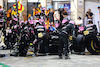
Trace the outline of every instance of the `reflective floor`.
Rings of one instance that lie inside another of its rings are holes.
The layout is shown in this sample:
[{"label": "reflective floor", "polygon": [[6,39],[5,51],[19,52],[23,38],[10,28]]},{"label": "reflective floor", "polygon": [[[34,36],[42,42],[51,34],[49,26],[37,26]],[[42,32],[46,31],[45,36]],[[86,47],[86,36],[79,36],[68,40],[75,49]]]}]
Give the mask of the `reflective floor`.
[{"label": "reflective floor", "polygon": [[[9,55],[3,58],[0,58],[0,63],[3,63],[12,67],[100,67],[100,55],[80,55],[70,54],[71,59],[65,60],[64,58],[62,59],[58,59],[58,56],[56,55],[45,56],[31,57],[32,56],[24,57],[13,57],[9,56]],[[9,50],[0,50],[0,55],[2,53],[9,54]]]}]

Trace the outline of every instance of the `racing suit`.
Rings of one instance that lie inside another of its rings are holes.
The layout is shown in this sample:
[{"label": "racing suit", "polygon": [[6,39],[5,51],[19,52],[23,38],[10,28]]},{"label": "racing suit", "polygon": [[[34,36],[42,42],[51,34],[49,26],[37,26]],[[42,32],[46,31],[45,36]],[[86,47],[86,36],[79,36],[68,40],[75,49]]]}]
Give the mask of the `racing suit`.
[{"label": "racing suit", "polygon": [[68,36],[73,34],[74,26],[74,25],[70,23],[68,24],[60,30],[59,37],[59,49],[58,53],[59,51],[59,56],[62,56],[63,48],[64,46],[65,48],[65,56],[68,56],[69,51],[68,46]]}]

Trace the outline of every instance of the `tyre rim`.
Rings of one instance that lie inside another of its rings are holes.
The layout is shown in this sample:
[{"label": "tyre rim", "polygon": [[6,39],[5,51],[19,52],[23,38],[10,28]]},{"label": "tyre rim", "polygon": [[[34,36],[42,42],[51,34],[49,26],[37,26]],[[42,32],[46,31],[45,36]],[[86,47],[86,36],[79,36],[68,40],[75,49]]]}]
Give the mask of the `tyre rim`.
[{"label": "tyre rim", "polygon": [[94,51],[99,52],[100,52],[100,50],[96,50],[93,46],[93,39],[91,42],[91,46]]}]

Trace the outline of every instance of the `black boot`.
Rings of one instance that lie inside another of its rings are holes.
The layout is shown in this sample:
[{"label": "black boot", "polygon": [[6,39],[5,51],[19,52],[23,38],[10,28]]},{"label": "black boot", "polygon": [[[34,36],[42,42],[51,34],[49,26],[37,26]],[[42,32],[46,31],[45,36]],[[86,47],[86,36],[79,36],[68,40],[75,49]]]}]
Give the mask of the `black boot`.
[{"label": "black boot", "polygon": [[60,56],[59,55],[59,59],[62,59],[64,57]]},{"label": "black boot", "polygon": [[65,59],[72,59],[68,56],[65,56]]}]

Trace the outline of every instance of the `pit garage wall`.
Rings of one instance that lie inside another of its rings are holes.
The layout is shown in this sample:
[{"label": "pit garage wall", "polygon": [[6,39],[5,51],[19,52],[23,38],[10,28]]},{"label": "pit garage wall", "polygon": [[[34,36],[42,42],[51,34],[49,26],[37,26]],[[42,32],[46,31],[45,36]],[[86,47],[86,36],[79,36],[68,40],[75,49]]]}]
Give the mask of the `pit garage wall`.
[{"label": "pit garage wall", "polygon": [[60,1],[56,0],[54,0],[52,1],[54,10],[55,10],[59,9],[59,6],[64,6],[64,4],[70,4],[70,0],[58,0]]},{"label": "pit garage wall", "polygon": [[[84,0],[71,0],[71,19],[75,21],[76,22],[78,17],[80,16],[80,18],[81,16],[83,20],[84,16]],[[81,1],[81,2],[80,3],[80,1]]]},{"label": "pit garage wall", "polygon": [[23,18],[25,22],[27,19],[27,4],[28,0],[20,0],[21,4],[24,6],[24,10],[20,15],[20,19],[23,20]]},{"label": "pit garage wall", "polygon": [[4,7],[3,6],[3,0],[0,0],[0,6]]},{"label": "pit garage wall", "polygon": [[[89,10],[87,9],[91,9],[91,10],[93,13],[94,14],[93,17],[94,25],[95,23],[99,32],[99,29],[100,25],[99,26],[98,23],[99,20],[99,24],[100,24],[99,13],[99,11],[97,7],[100,6],[100,0],[85,0],[85,13]],[[85,18],[84,20],[85,22],[85,26],[86,24],[86,22],[87,18]]]},{"label": "pit garage wall", "polygon": [[[4,0],[0,0],[0,7],[1,5],[3,9],[4,6]],[[7,10],[7,0],[5,0],[5,10]]]}]

